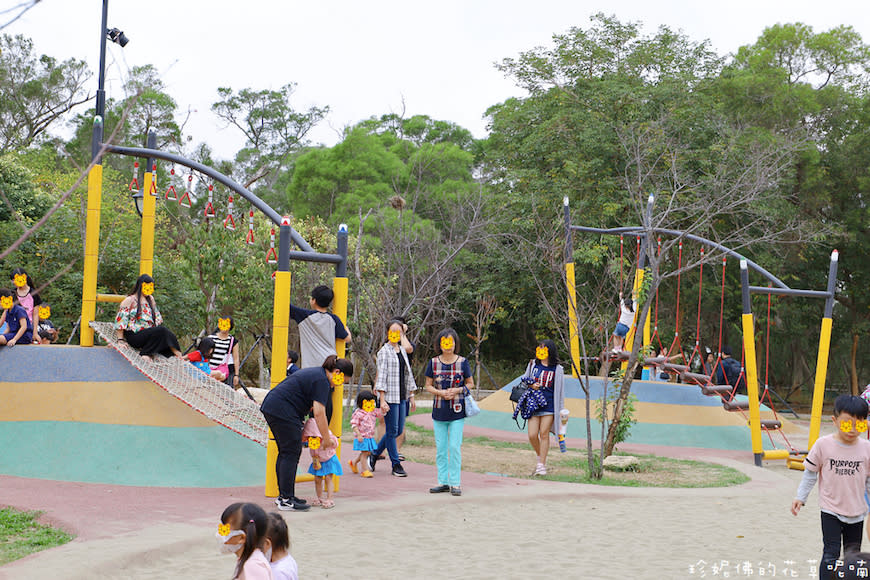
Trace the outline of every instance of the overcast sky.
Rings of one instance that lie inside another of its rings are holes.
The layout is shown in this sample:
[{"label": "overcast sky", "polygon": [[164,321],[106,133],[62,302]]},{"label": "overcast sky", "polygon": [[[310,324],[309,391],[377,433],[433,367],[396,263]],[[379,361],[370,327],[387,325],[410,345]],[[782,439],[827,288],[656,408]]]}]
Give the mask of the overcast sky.
[{"label": "overcast sky", "polygon": [[[735,0],[725,3],[686,1],[612,0],[605,2],[558,0],[442,0],[438,2],[325,0],[312,2],[249,0],[237,3],[218,0],[111,0],[108,26],[121,28],[131,40],[125,48],[109,43],[107,58],[107,96],[121,98],[121,83],[131,66],[153,64],[163,74],[168,93],[176,99],[180,110],[195,109],[186,131],[197,141],[207,141],[221,158],[230,158],[244,141],[235,128],[226,128],[210,111],[218,87],[276,89],[291,81],[299,85],[291,103],[297,108],[329,105],[331,113],[309,136],[313,142],[335,144],[342,128],[369,117],[404,110],[406,115],[423,114],[464,125],[478,138],[486,135],[484,113],[488,107],[522,92],[496,70],[492,63],[549,42],[552,36],[573,26],[588,27],[590,15],[602,11],[626,21],[642,21],[646,33],[663,24],[681,30],[694,40],[708,39],[719,54],[731,53],[741,45],[753,43],[765,27],[780,22],[805,22],[819,32],[841,24],[853,25],[866,41],[870,41],[870,3],[857,1]],[[102,0],[44,0],[2,32],[32,37],[37,52],[61,59],[72,57],[86,60],[94,72],[91,93],[96,90]],[[20,4],[23,0],[0,0],[0,10]]]}]

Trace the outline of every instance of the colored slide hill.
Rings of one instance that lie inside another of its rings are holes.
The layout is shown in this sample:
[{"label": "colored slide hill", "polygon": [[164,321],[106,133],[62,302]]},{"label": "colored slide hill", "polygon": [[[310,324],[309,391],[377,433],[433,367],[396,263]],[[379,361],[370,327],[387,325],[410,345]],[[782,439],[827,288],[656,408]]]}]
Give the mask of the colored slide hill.
[{"label": "colored slide hill", "polygon": [[118,353],[108,347],[44,346],[18,346],[0,349],[0,474],[51,480],[142,486],[179,487],[229,487],[259,485],[264,481],[266,453],[263,447],[213,422],[167,393],[134,368]]}]

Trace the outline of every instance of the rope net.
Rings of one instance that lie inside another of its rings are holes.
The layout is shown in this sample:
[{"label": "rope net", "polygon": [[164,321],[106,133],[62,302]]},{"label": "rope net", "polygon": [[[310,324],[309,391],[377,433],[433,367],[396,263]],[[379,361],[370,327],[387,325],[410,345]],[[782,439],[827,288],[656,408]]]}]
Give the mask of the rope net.
[{"label": "rope net", "polygon": [[91,322],[90,325],[109,346],[118,352],[131,364],[159,387],[211,420],[265,447],[267,443],[267,426],[258,404],[251,400],[241,393],[207,375],[185,360],[174,357],[168,358],[157,356],[153,362],[139,356],[138,352],[125,343],[117,341],[112,323],[104,322]]}]

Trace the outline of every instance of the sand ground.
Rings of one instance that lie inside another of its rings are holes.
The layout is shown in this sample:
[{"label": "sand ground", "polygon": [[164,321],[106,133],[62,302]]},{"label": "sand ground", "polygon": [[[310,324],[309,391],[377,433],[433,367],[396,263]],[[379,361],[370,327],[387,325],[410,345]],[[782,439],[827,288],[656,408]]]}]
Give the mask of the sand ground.
[{"label": "sand ground", "polygon": [[[379,471],[372,480],[344,476],[335,509],[284,514],[291,531],[292,547],[302,578],[545,578],[560,577],[602,579],[645,578],[653,579],[770,577],[813,578],[822,543],[815,490],[798,518],[788,511],[802,473],[788,470],[782,462],[770,462],[762,469],[751,464],[751,454],[711,453],[695,458],[718,461],[751,475],[752,481],[736,487],[696,489],[603,487],[464,473],[462,498],[426,493],[435,482],[434,466],[406,463],[409,478],[399,479]],[[233,557],[218,555],[213,537],[221,510],[232,501],[255,501],[267,509],[274,507],[259,488],[201,490],[89,485],[31,480],[0,476],[0,504],[45,511],[48,520],[73,530],[79,537],[69,544],[34,555],[0,568],[0,578],[230,578]],[[313,496],[312,484],[301,484],[300,495]],[[684,456],[686,450],[659,450],[661,454]]]}]

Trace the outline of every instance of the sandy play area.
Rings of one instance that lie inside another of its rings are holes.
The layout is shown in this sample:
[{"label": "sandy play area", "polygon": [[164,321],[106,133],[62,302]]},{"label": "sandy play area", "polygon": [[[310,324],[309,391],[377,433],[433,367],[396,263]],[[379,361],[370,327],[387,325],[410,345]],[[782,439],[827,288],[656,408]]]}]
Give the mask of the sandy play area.
[{"label": "sandy play area", "polygon": [[[546,578],[559,577],[603,579],[644,578],[655,579],[769,577],[812,578],[822,546],[815,490],[799,518],[788,511],[801,474],[773,461],[764,470],[750,465],[750,457],[720,452],[697,458],[719,461],[751,475],[750,483],[728,488],[686,489],[603,487],[465,473],[462,498],[426,493],[435,480],[434,466],[406,463],[409,478],[399,479],[378,471],[372,480],[344,476],[335,509],[284,514],[291,530],[292,548],[302,578]],[[78,536],[73,543],[28,557],[0,569],[0,577],[9,579],[80,578],[229,578],[233,567],[232,557],[218,555],[213,537],[221,510],[232,501],[248,500],[272,508],[261,488],[189,489],[144,488],[52,482],[0,476],[0,504],[45,510],[48,520],[72,529]],[[303,497],[313,495],[312,484],[300,484]],[[668,455],[668,449],[642,451]]]}]

